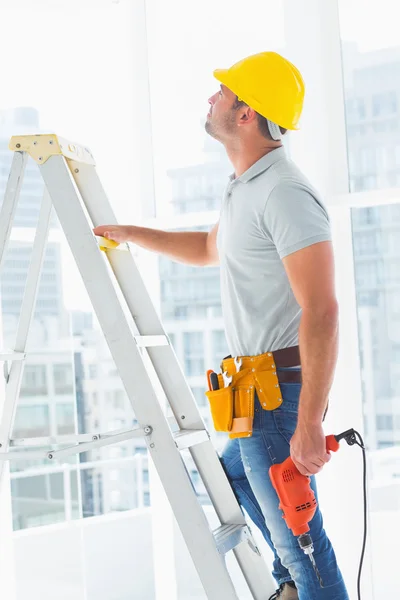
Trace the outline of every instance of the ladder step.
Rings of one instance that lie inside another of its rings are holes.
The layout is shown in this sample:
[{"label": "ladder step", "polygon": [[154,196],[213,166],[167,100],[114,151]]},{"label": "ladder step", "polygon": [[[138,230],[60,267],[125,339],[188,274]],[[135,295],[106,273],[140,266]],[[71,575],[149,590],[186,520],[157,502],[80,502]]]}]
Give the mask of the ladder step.
[{"label": "ladder step", "polygon": [[170,343],[168,337],[165,335],[141,335],[137,336],[134,336],[138,347],[147,347],[168,346]]},{"label": "ladder step", "polygon": [[21,361],[25,359],[26,357],[26,353],[24,352],[15,352],[11,350],[0,350],[0,361]]},{"label": "ladder step", "polygon": [[213,533],[216,545],[220,554],[225,554],[233,549],[243,542],[247,542],[253,538],[247,525],[224,524],[215,530]]},{"label": "ladder step", "polygon": [[199,430],[181,430],[175,433],[174,434],[174,439],[177,446],[179,450],[183,450],[205,442],[209,441],[210,439],[208,432],[204,429]]}]

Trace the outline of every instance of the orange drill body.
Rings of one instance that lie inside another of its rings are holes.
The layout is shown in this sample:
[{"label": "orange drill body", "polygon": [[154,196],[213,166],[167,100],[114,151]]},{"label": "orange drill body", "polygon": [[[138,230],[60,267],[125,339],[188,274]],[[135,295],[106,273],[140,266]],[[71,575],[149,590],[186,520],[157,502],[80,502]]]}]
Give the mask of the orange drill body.
[{"label": "orange drill body", "polygon": [[[291,529],[295,536],[299,536],[309,531],[309,523],[312,519],[315,513],[317,506],[315,495],[310,485],[310,477],[305,476],[300,473],[294,464],[292,459],[289,456],[283,463],[274,465],[270,469],[269,473],[274,488],[279,498],[279,507],[283,512],[283,516],[289,529]],[[337,451],[339,447],[339,443],[333,435],[326,437],[327,451]]]},{"label": "orange drill body", "polygon": [[297,536],[309,532],[309,523],[312,519],[315,513],[317,506],[317,502],[313,491],[310,486],[310,478],[301,474],[295,466],[291,458],[289,456],[283,463],[274,465],[270,469],[270,478],[279,498],[279,507],[283,512],[283,516],[289,529],[291,529],[294,535]]}]

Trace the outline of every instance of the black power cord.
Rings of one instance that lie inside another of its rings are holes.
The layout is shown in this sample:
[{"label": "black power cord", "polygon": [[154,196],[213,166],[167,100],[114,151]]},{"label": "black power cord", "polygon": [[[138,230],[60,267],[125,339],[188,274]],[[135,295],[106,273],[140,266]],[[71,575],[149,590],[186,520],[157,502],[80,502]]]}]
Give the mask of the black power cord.
[{"label": "black power cord", "polygon": [[335,439],[339,442],[343,438],[349,446],[357,445],[362,449],[363,463],[363,498],[364,520],[364,530],[362,548],[360,559],[357,583],[357,590],[358,600],[361,600],[361,578],[367,539],[367,495],[367,472],[366,451],[363,439],[359,432],[353,429],[350,429],[338,435],[335,435]]}]

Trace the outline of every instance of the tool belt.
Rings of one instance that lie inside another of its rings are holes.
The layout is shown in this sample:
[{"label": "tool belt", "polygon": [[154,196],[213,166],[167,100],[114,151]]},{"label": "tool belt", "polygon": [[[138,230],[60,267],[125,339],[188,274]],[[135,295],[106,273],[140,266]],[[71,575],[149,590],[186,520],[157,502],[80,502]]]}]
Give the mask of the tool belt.
[{"label": "tool belt", "polygon": [[261,407],[265,410],[273,410],[282,405],[282,396],[279,383],[301,383],[301,371],[281,371],[278,376],[277,368],[300,366],[299,346],[297,346],[255,356],[227,357],[221,362],[221,374],[218,374],[218,389],[210,389],[206,394],[210,404],[211,413],[216,431],[228,432],[230,438],[250,437],[253,431],[254,409],[254,400],[256,391]]}]

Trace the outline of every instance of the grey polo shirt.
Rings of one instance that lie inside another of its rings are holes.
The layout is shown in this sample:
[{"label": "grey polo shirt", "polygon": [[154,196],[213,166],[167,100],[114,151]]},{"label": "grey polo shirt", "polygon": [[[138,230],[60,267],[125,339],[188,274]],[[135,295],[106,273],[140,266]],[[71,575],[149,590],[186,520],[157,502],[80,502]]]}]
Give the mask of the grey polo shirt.
[{"label": "grey polo shirt", "polygon": [[282,259],[292,253],[316,243],[331,240],[331,234],[328,214],[318,194],[298,168],[286,155],[285,149],[281,147],[267,154],[238,178],[231,177],[223,198],[217,240],[220,264],[222,307],[229,350],[232,355],[253,355],[297,345],[301,310],[292,292]]}]

